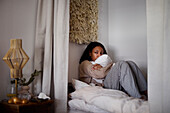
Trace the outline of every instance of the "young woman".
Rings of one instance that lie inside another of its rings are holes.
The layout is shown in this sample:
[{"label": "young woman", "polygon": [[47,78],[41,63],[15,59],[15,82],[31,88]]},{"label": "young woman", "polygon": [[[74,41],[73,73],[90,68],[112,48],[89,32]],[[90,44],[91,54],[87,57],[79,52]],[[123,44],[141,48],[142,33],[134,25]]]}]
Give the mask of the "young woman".
[{"label": "young woman", "polygon": [[92,64],[91,61],[94,61],[99,57],[104,54],[108,54],[107,53],[104,46],[101,43],[97,42],[91,42],[87,47],[84,52],[79,62],[79,68],[80,80],[81,80],[89,84],[92,83],[93,83],[96,85],[102,86],[102,87],[110,89],[120,90],[125,92],[129,95],[136,98],[143,98],[142,94],[147,95],[147,84],[145,79],[142,73],[138,67],[134,62],[130,61],[119,61],[115,63],[109,63],[107,66],[103,67],[99,64]]}]

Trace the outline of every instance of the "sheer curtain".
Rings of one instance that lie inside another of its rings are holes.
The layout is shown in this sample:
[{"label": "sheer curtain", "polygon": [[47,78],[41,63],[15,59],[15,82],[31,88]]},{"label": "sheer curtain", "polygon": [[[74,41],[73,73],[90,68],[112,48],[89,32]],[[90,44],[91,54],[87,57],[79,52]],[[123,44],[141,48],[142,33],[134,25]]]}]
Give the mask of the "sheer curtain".
[{"label": "sheer curtain", "polygon": [[148,55],[148,83],[150,110],[151,113],[166,113],[170,112],[170,107],[169,109],[170,101],[170,95],[169,97],[170,91],[170,58],[170,12],[170,0],[147,0],[147,27]]},{"label": "sheer curtain", "polygon": [[55,112],[66,112],[67,106],[67,94],[68,72],[68,58],[69,36],[69,0],[38,0],[37,15],[36,30],[35,45],[35,49],[34,68],[38,70],[43,70],[43,74],[37,78],[34,82],[33,88],[34,90],[34,94],[38,94],[42,92],[48,95],[51,95],[55,101],[54,108],[55,106]]}]

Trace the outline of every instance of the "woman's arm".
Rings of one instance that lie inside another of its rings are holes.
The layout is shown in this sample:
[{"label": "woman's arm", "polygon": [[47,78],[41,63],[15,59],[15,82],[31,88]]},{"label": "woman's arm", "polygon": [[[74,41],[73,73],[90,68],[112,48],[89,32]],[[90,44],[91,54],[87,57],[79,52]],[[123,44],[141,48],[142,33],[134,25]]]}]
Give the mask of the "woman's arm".
[{"label": "woman's arm", "polygon": [[103,67],[99,64],[94,64],[92,67],[92,69],[97,70]]},{"label": "woman's arm", "polygon": [[104,78],[107,74],[108,70],[109,70],[113,63],[108,64],[106,67],[100,67],[102,68],[94,66],[92,63],[87,60],[86,60],[81,63],[79,69],[80,67],[80,76],[82,77],[86,77],[90,76],[97,79]]}]

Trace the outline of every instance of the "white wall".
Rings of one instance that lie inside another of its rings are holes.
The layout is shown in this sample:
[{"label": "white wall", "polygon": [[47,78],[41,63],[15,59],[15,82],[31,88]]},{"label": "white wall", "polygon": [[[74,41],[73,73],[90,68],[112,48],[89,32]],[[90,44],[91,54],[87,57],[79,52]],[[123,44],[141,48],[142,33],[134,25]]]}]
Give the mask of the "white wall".
[{"label": "white wall", "polygon": [[108,39],[108,34],[109,36],[108,32],[109,34],[108,28],[109,30],[108,25],[109,21],[108,20],[108,0],[98,0],[98,11],[99,9],[98,14],[99,12],[98,16],[99,14],[98,23],[98,38],[101,43],[106,47],[107,50],[108,48],[108,42],[109,44]]},{"label": "white wall", "polygon": [[149,93],[150,113],[170,113],[170,63],[170,15],[170,1],[168,0],[147,0],[147,29],[148,59],[148,85]]},{"label": "white wall", "polygon": [[2,60],[2,59],[7,52],[10,47],[10,39],[17,38],[21,38],[24,51],[25,51],[30,58],[28,62],[25,66],[23,70],[24,77],[30,76],[33,70],[33,61],[34,39],[35,26],[36,10],[36,6],[37,0],[0,0],[0,32],[1,36],[0,47],[0,74],[1,72],[0,78],[1,82],[0,83],[1,88],[0,89],[0,99],[2,99],[6,98],[7,91],[10,83],[10,70],[6,63]]},{"label": "white wall", "polygon": [[109,18],[108,22],[109,24],[109,34],[108,32],[109,38],[108,40],[109,44],[109,55],[115,60],[113,61],[124,60],[131,60],[137,63],[138,67],[139,66],[146,76],[147,70],[147,47],[146,28],[146,4],[145,0],[109,0],[108,12]]}]

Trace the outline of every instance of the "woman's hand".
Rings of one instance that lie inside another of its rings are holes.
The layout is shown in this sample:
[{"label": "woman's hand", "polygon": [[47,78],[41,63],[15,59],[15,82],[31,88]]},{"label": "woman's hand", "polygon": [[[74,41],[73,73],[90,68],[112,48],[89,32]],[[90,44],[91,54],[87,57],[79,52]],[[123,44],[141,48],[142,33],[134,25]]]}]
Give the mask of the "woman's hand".
[{"label": "woman's hand", "polygon": [[99,64],[94,64],[92,68],[94,70],[98,70],[102,68],[103,67]]}]

